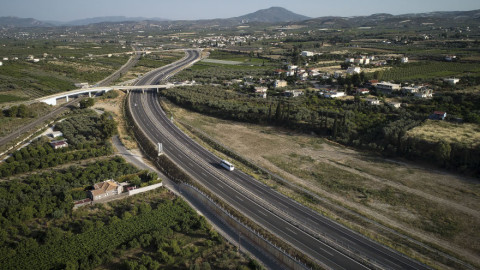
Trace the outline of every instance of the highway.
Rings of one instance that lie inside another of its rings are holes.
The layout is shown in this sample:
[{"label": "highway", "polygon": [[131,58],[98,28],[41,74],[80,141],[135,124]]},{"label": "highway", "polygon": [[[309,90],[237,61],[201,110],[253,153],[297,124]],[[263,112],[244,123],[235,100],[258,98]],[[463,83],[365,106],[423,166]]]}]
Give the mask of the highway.
[{"label": "highway", "polygon": [[[240,171],[236,170],[229,172],[219,167],[220,159],[189,138],[170,121],[162,110],[158,102],[158,94],[154,91],[147,91],[143,94],[139,91],[132,91],[129,97],[129,105],[136,122],[149,138],[154,142],[162,142],[165,154],[194,178],[227,203],[238,210],[264,228],[282,239],[316,261],[321,265],[334,269],[369,269],[365,265],[349,256],[347,252],[341,251],[319,240],[311,235],[326,235],[341,242],[345,245],[387,269],[427,269],[429,268],[401,255],[344,227],[282,195]],[[185,58],[173,64],[149,73],[138,81],[136,85],[144,85],[155,84],[169,76],[177,70],[198,58],[199,52],[192,50],[187,50]]]}]

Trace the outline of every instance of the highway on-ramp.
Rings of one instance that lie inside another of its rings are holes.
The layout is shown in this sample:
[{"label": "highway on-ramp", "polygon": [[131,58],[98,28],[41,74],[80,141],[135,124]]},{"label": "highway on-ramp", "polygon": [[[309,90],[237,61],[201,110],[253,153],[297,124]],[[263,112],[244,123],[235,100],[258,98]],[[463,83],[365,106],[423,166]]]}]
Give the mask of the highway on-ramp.
[{"label": "highway on-ramp", "polygon": [[[244,214],[271,233],[276,235],[323,266],[334,269],[368,269],[366,265],[348,254],[351,253],[320,240],[316,236],[323,235],[341,242],[352,250],[380,266],[387,269],[429,269],[425,266],[362,236],[344,227],[282,195],[247,175],[237,170],[230,172],[219,167],[220,159],[192,140],[176,127],[167,117],[159,105],[157,91],[133,91],[129,96],[129,106],[135,121],[153,143],[162,142],[165,154],[194,178],[224,201]],[[149,73],[138,81],[136,85],[144,85],[155,84],[198,59],[200,53],[195,50],[186,50],[186,57],[173,64]]]}]

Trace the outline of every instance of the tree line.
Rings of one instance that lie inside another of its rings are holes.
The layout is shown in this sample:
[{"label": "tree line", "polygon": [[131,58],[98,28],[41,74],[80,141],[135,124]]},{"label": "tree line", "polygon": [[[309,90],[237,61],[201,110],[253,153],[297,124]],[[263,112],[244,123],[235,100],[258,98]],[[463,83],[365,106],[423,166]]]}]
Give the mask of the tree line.
[{"label": "tree line", "polygon": [[[345,100],[327,99],[319,96],[314,92],[307,91],[306,95],[295,98],[276,97],[267,99],[249,97],[242,94],[230,91],[226,87],[198,86],[169,89],[162,92],[165,97],[176,104],[194,111],[225,119],[255,123],[277,125],[296,130],[315,133],[329,137],[343,144],[355,146],[380,152],[390,156],[402,156],[414,159],[420,159],[446,167],[453,168],[460,168],[467,173],[480,174],[480,146],[463,145],[461,142],[449,147],[456,150],[447,155],[442,152],[442,147],[434,145],[434,159],[432,153],[423,151],[420,146],[405,136],[408,130],[423,123],[434,110],[444,110],[460,117],[467,121],[476,123],[480,113],[480,94],[464,94],[448,93],[430,100],[417,100],[406,108],[396,109],[387,105],[373,106],[369,105],[357,98],[353,100]],[[468,151],[468,155],[458,161],[456,151]]]}]

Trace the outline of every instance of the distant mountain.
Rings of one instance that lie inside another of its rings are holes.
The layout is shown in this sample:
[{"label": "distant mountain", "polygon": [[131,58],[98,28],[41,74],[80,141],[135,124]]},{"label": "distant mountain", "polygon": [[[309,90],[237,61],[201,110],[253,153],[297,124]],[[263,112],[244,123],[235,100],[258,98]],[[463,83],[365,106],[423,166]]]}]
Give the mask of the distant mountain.
[{"label": "distant mountain", "polygon": [[367,16],[345,17],[321,17],[307,20],[302,23],[312,26],[324,28],[330,28],[369,27],[414,27],[427,25],[448,27],[448,26],[468,24],[471,25],[480,25],[480,10],[473,10],[471,11],[455,11],[441,12],[419,13],[409,14],[393,15],[384,13],[374,14]]},{"label": "distant mountain", "polygon": [[154,18],[136,17],[114,16],[108,16],[104,17],[96,17],[77,20],[61,23],[58,25],[77,26],[86,25],[100,23],[111,22],[109,23],[124,22],[135,22],[151,20],[152,21],[168,21],[167,19],[159,18]]},{"label": "distant mountain", "polygon": [[52,26],[51,24],[44,22],[31,18],[22,18],[14,17],[8,16],[10,17],[0,17],[0,27],[6,28],[25,27],[45,27]]},{"label": "distant mountain", "polygon": [[435,26],[444,27],[466,25],[475,27],[480,25],[480,10],[437,12],[394,15],[383,13],[374,14],[367,16],[344,17],[336,16],[331,16],[315,18],[311,18],[294,13],[286,9],[279,7],[271,7],[271,8],[259,10],[255,12],[241,16],[221,19],[195,20],[176,20],[174,21],[161,18],[128,17],[122,16],[96,17],[67,22],[41,21],[30,18],[4,17],[0,17],[0,28],[9,29],[17,27],[37,27],[70,26],[86,27],[90,29],[108,27],[113,27],[121,22],[126,27],[133,27],[136,25],[160,25],[169,29],[190,29],[207,28],[224,29],[232,27],[236,27],[242,24],[258,25],[261,24],[302,24],[310,27],[329,28],[372,27],[394,28],[399,27]]},{"label": "distant mountain", "polygon": [[236,19],[245,22],[264,22],[269,23],[288,22],[301,21],[305,20],[310,19],[309,17],[294,13],[284,8],[280,7],[272,7],[267,9],[262,9],[255,12],[238,17],[232,18],[230,19],[234,20]]}]

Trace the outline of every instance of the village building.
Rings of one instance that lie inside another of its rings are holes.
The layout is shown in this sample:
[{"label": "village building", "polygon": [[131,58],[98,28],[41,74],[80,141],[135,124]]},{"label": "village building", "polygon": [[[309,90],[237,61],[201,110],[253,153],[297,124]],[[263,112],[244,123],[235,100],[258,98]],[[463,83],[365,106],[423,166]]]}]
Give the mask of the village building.
[{"label": "village building", "polygon": [[401,103],[399,102],[388,102],[387,104],[392,107],[397,109],[400,108],[401,108]]},{"label": "village building", "polygon": [[89,87],[89,83],[88,82],[85,82],[81,83],[77,83],[73,84],[76,86],[74,87],[81,88],[87,88]]},{"label": "village building", "polygon": [[341,92],[333,91],[332,92],[328,92],[324,94],[324,97],[329,98],[336,98],[345,96],[345,92]]},{"label": "village building", "polygon": [[423,89],[413,95],[417,98],[432,98],[433,96],[433,90],[429,89]]},{"label": "village building", "polygon": [[379,91],[390,94],[401,89],[401,85],[399,84],[395,84],[387,82],[379,82],[381,83],[377,83],[376,87]]},{"label": "village building", "polygon": [[288,90],[283,93],[283,94],[288,97],[297,97],[304,94],[304,92],[299,90]]},{"label": "village building", "polygon": [[369,98],[365,99],[365,102],[369,105],[380,105],[380,100],[379,100],[375,98]]},{"label": "village building", "polygon": [[358,88],[356,91],[357,94],[365,95],[370,93],[369,89],[365,88]]},{"label": "village building", "polygon": [[267,92],[268,88],[266,87],[255,87],[254,89],[256,97],[257,96],[261,96],[259,97],[266,98],[267,96]]},{"label": "village building", "polygon": [[59,149],[68,147],[68,142],[67,144],[66,140],[61,140],[59,141],[54,141],[50,142],[50,146],[54,149],[56,150]]},{"label": "village building", "polygon": [[287,81],[283,80],[275,80],[274,84],[274,88],[279,88],[286,87],[287,85]]},{"label": "village building", "polygon": [[347,71],[345,72],[350,75],[356,74],[359,74],[361,72],[361,68],[359,67],[348,67]]},{"label": "village building", "polygon": [[460,80],[461,79],[453,78],[446,78],[448,79],[444,79],[444,81],[452,85],[456,85]]},{"label": "village building", "polygon": [[117,182],[113,180],[107,180],[105,181],[100,183],[94,184],[93,189],[88,192],[88,197],[94,201],[96,200],[105,198],[120,194],[123,192],[123,186],[121,185]]},{"label": "village building", "polygon": [[63,135],[64,134],[60,131],[53,131],[52,133],[48,134],[50,137],[55,138],[62,137]]},{"label": "village building", "polygon": [[430,115],[430,119],[435,120],[444,120],[446,118],[447,114],[446,112],[442,111],[434,111],[432,115]]},{"label": "village building", "polygon": [[305,57],[310,57],[314,56],[314,53],[309,51],[303,51],[302,50],[301,55]]}]

